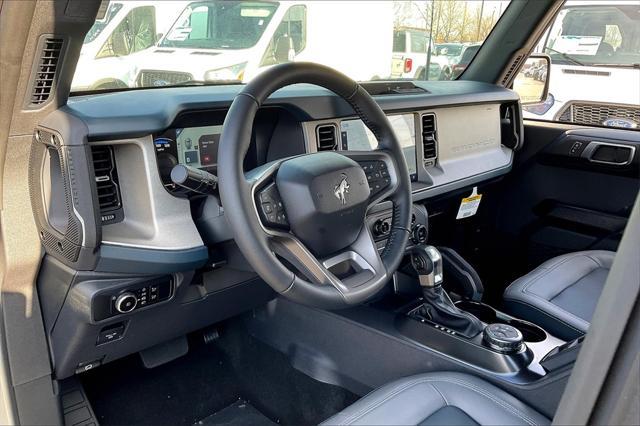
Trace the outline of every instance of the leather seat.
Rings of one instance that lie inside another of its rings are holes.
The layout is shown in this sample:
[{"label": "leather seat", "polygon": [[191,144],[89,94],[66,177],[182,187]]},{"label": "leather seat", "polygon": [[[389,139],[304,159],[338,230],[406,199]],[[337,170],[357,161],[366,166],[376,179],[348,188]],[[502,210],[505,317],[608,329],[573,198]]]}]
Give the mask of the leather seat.
[{"label": "leather seat", "polygon": [[578,337],[586,332],[590,324],[595,308],[611,267],[615,253],[610,251],[582,251],[559,256],[547,261],[531,272],[515,281],[504,292],[505,309],[515,316],[537,324],[555,336],[568,340]]},{"label": "leather seat", "polygon": [[372,392],[341,412],[322,423],[324,425],[476,425],[480,424],[529,425],[549,424],[550,420],[493,385],[472,376],[458,373],[430,373],[404,378],[386,385]]}]

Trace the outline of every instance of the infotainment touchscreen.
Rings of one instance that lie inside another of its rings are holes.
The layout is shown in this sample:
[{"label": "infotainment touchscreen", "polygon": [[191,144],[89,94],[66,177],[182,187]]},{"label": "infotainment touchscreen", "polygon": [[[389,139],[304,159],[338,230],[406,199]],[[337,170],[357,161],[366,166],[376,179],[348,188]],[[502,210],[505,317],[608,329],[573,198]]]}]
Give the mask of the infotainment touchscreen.
[{"label": "infotainment touchscreen", "polygon": [[198,168],[213,166],[217,166],[217,155],[218,147],[222,126],[207,126],[205,127],[193,127],[181,129],[176,129],[176,140],[178,159],[178,163]]},{"label": "infotainment touchscreen", "polygon": [[[388,116],[390,122],[401,144],[410,175],[414,178],[416,173],[416,151],[415,142],[416,138],[415,131],[415,119],[413,114],[406,114],[402,115],[394,115]],[[346,120],[341,122],[341,130],[342,150],[348,150],[365,151],[377,148],[378,143],[374,135],[364,124],[360,119],[354,120]]]}]

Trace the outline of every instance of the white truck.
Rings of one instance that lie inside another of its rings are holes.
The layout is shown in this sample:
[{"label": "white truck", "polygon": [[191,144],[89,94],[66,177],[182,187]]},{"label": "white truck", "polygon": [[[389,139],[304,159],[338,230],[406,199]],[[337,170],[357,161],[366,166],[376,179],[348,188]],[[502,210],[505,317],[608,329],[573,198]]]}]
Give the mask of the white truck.
[{"label": "white truck", "polygon": [[136,86],[143,87],[173,85],[193,81],[227,81],[246,82],[270,66],[291,61],[308,61],[321,63],[337,69],[357,80],[367,80],[390,77],[391,71],[391,50],[393,26],[393,11],[391,2],[275,1],[240,1],[206,0],[189,3],[172,27],[154,48],[135,54],[136,74]]},{"label": "white truck", "polygon": [[[437,50],[434,44],[431,40],[427,31],[419,28],[401,27],[396,27],[393,33],[393,52],[391,78],[414,79],[426,79],[425,70],[429,61],[429,80],[449,80],[451,77],[451,68],[446,57],[437,55]],[[431,54],[431,59],[427,61],[429,50]]]},{"label": "white truck", "polygon": [[552,61],[549,76],[549,95],[544,103],[523,107],[525,117],[600,126],[631,128],[640,128],[640,0],[628,1],[569,1],[562,9],[553,25],[543,38],[536,50],[549,55]]},{"label": "white truck", "polygon": [[72,91],[120,88],[133,86],[134,77],[129,56],[133,53],[152,47],[169,28],[185,5],[183,1],[144,1],[121,0],[119,1],[103,1],[94,25],[86,35],[72,84]]}]

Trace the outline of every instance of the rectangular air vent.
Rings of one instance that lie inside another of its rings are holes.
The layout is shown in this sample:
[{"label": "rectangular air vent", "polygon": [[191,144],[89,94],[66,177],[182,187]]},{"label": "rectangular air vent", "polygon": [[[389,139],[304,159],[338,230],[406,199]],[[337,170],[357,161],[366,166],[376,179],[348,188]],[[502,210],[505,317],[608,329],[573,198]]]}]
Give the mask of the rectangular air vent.
[{"label": "rectangular air vent", "polygon": [[327,125],[321,125],[316,128],[317,146],[317,151],[329,151],[336,150],[337,144],[336,126],[332,124]]},{"label": "rectangular air vent", "polygon": [[116,217],[113,212],[121,208],[121,199],[118,185],[118,181],[116,165],[112,147],[107,145],[100,145],[91,147],[98,201],[103,224],[104,223],[113,221]]},{"label": "rectangular air vent", "polygon": [[31,105],[39,105],[45,103],[49,98],[51,94],[56,76],[58,64],[63,44],[63,40],[59,38],[45,38],[43,43],[39,61],[36,66],[34,79],[32,84]]},{"label": "rectangular air vent", "polygon": [[424,114],[422,117],[422,139],[424,159],[424,166],[431,166],[435,165],[437,154],[437,137],[436,118],[435,114]]}]

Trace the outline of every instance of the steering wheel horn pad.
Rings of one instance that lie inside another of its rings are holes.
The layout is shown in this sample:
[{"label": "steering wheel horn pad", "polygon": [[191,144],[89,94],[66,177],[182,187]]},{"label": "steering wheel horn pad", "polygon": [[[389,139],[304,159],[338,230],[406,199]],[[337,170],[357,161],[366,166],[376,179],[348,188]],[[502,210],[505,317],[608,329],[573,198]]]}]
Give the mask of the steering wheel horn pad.
[{"label": "steering wheel horn pad", "polygon": [[318,257],[325,257],[347,247],[355,241],[363,226],[370,192],[365,173],[358,163],[347,157],[333,152],[323,152],[318,154],[298,157],[282,162],[276,177],[276,184],[280,193],[292,232]]},{"label": "steering wheel horn pad", "polygon": [[[343,308],[364,302],[374,296],[388,281],[400,263],[408,240],[411,212],[410,180],[402,149],[385,114],[371,97],[359,84],[329,67],[311,63],[289,63],[272,67],[255,78],[236,96],[225,118],[219,146],[218,181],[222,204],[237,245],[257,274],[278,293],[299,303],[327,309]],[[283,87],[299,83],[310,83],[329,89],[346,101],[378,140],[378,149],[371,151],[350,151],[314,153],[278,160],[245,172],[243,162],[251,142],[254,118],[258,110],[272,93]],[[393,207],[391,231],[384,248],[380,252],[365,223],[366,211],[383,199],[391,200]],[[260,191],[271,183],[276,183],[290,228],[270,227],[261,220],[258,203]],[[362,164],[383,166],[389,173],[386,187],[371,192]]]}]

